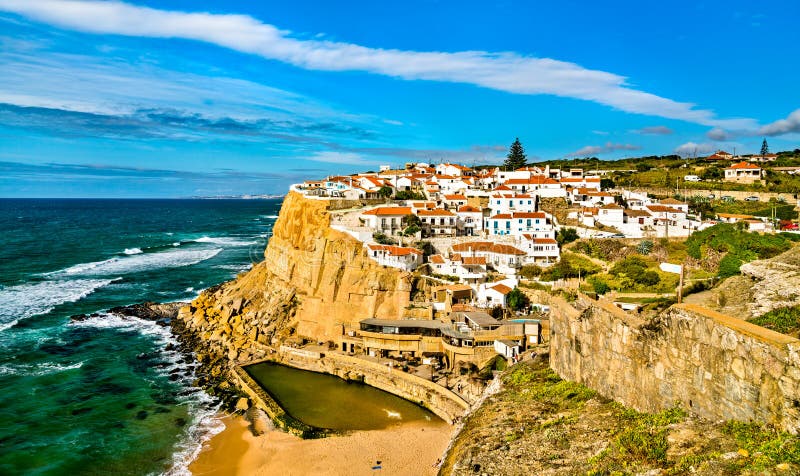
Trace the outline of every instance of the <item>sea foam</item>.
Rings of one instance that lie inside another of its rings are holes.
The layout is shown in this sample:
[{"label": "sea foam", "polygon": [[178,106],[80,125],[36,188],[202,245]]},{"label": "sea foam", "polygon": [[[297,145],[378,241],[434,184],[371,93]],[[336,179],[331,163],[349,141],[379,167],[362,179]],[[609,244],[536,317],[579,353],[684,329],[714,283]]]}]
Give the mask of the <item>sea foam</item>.
[{"label": "sea foam", "polygon": [[13,327],[19,320],[42,314],[46,314],[59,305],[70,302],[75,302],[87,296],[102,287],[107,286],[120,278],[111,279],[75,279],[51,280],[8,287],[0,289],[0,331]]},{"label": "sea foam", "polygon": [[172,250],[154,253],[147,253],[132,255],[124,257],[116,257],[101,261],[77,264],[52,274],[95,276],[114,275],[125,274],[165,268],[181,267],[196,264],[216,256],[223,249],[219,248],[197,250],[185,249]]},{"label": "sea foam", "polygon": [[154,322],[130,316],[103,313],[96,317],[71,323],[74,327],[89,327],[101,329],[115,329],[127,331],[135,331],[152,338],[158,345],[160,356],[171,362],[172,366],[163,368],[158,371],[163,377],[169,375],[170,371],[178,367],[188,369],[189,373],[179,381],[184,387],[193,391],[181,397],[181,403],[187,406],[192,417],[192,422],[187,428],[183,439],[177,444],[172,466],[165,474],[172,476],[191,476],[188,466],[200,452],[204,443],[223,430],[225,426],[218,416],[221,403],[211,397],[201,389],[193,386],[195,363],[188,365],[180,363],[182,357],[178,352],[162,350],[169,344],[178,345],[178,341],[168,328],[160,326]]},{"label": "sea foam", "polygon": [[225,246],[246,246],[258,244],[256,241],[247,241],[231,237],[215,237],[203,236],[203,237],[192,240],[198,243],[208,243],[217,244]]}]

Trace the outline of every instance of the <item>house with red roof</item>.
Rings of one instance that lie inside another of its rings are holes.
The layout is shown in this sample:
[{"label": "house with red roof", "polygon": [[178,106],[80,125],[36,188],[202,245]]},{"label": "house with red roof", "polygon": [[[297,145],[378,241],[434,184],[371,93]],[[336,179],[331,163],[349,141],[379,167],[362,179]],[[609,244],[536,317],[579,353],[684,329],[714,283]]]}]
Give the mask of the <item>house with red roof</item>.
[{"label": "house with red roof", "polygon": [[388,206],[386,207],[378,207],[363,211],[360,215],[360,219],[370,228],[375,232],[383,233],[388,235],[392,235],[402,231],[405,227],[404,219],[412,214],[412,207],[405,207]]},{"label": "house with red roof", "polygon": [[752,183],[760,180],[763,176],[763,169],[757,165],[743,161],[724,169],[724,181],[743,183]]},{"label": "house with red roof", "polygon": [[447,237],[456,236],[458,227],[456,214],[449,210],[438,208],[432,209],[418,209],[414,211],[420,219],[424,236]]},{"label": "house with red roof", "polygon": [[422,264],[423,252],[415,248],[375,244],[366,244],[367,252],[369,256],[383,266],[398,268],[407,271],[412,271]]}]

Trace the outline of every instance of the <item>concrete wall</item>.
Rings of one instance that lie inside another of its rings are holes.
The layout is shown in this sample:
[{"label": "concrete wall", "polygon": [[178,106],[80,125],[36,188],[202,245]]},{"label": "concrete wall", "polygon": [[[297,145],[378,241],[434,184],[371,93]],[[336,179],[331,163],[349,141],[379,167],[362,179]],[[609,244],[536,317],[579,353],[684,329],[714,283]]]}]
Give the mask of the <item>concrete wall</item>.
[{"label": "concrete wall", "polygon": [[796,434],[800,431],[800,340],[694,305],[675,305],[651,321],[644,321],[617,308],[610,303],[581,297],[575,304],[555,299],[551,308],[550,356],[552,368],[563,378],[585,384],[607,397],[641,411],[656,411],[677,405],[707,418],[769,423]]}]

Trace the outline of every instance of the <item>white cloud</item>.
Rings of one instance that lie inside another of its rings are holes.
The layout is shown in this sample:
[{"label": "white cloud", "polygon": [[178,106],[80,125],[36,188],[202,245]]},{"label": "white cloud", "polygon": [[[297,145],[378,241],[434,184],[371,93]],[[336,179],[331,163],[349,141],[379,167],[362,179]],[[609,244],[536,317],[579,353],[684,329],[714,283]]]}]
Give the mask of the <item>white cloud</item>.
[{"label": "white cloud", "polygon": [[653,126],[649,127],[646,127],[639,129],[633,132],[645,135],[668,135],[673,134],[674,131],[670,128],[665,126]]},{"label": "white cloud", "polygon": [[761,127],[758,131],[758,135],[776,136],[791,133],[800,133],[800,109],[793,111],[786,119],[779,120]]},{"label": "white cloud", "polygon": [[706,133],[706,137],[712,140],[717,141],[726,141],[730,140],[734,138],[732,133],[721,128],[716,127],[712,129]]},{"label": "white cloud", "polygon": [[696,143],[690,141],[679,146],[675,148],[674,152],[679,155],[690,156],[695,156],[699,154],[704,154],[709,153],[715,150],[716,146],[710,143]]},{"label": "white cloud", "polygon": [[464,83],[517,94],[547,94],[593,101],[627,112],[658,116],[718,127],[754,128],[756,123],[751,119],[719,119],[711,110],[695,108],[695,104],[675,101],[629,87],[624,76],[602,71],[588,69],[574,63],[507,52],[497,53],[481,51],[447,52],[424,52],[374,48],[348,43],[316,39],[299,39],[288,32],[245,15],[177,12],[141,7],[124,3],[88,0],[0,0],[0,9],[20,14],[32,19],[65,28],[99,34],[113,34],[159,38],[180,38],[207,42],[234,50],[288,63],[306,69],[328,71],[361,71],[409,80],[427,80]]},{"label": "white cloud", "polygon": [[622,150],[632,151],[641,149],[641,146],[630,144],[624,144],[608,142],[604,145],[598,146],[585,146],[568,155],[571,156],[586,156],[597,155]]}]

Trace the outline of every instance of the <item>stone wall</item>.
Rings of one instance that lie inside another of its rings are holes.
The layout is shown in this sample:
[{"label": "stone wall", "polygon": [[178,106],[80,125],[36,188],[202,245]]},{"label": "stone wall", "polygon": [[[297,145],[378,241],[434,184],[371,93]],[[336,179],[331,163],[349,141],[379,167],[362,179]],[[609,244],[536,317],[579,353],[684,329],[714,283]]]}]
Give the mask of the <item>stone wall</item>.
[{"label": "stone wall", "polygon": [[573,304],[556,298],[551,305],[550,358],[552,368],[563,378],[585,384],[607,397],[641,411],[657,411],[677,405],[707,418],[769,423],[796,434],[800,431],[800,340],[691,304],[674,305],[649,322],[622,311],[609,302],[581,298]]}]

